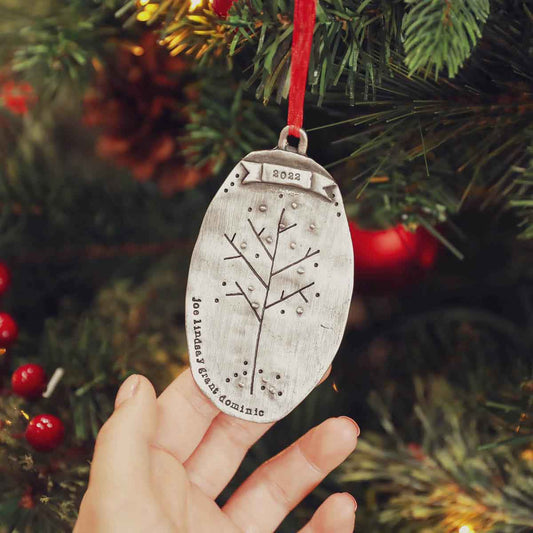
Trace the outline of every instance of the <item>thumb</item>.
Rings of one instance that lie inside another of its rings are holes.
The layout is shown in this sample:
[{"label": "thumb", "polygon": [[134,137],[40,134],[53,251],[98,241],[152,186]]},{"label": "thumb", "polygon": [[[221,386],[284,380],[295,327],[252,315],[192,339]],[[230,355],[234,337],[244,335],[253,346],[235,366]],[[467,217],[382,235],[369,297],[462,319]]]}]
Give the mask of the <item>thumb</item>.
[{"label": "thumb", "polygon": [[100,430],[96,442],[89,483],[89,490],[94,487],[99,493],[104,492],[115,499],[121,494],[126,496],[130,491],[138,496],[143,489],[149,490],[150,482],[150,443],[155,432],[157,421],[157,408],[155,390],[147,379],[139,375],[132,375],[124,381],[118,392],[115,403],[115,411]]}]

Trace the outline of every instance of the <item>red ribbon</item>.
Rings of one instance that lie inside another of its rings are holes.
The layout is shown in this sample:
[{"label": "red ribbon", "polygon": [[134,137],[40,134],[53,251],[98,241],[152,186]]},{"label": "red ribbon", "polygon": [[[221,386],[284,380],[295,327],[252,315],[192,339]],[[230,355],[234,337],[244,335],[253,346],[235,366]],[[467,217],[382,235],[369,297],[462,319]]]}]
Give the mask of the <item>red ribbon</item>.
[{"label": "red ribbon", "polygon": [[292,45],[291,74],[289,97],[288,116],[289,134],[299,138],[300,136],[299,130],[303,127],[303,111],[309,64],[316,13],[316,0],[295,0],[294,15],[294,23]]},{"label": "red ribbon", "polygon": [[[291,74],[289,97],[288,116],[289,134],[298,138],[303,124],[303,111],[309,64],[316,14],[316,0],[295,0],[293,23]],[[235,0],[218,0],[225,6],[225,15]]]}]

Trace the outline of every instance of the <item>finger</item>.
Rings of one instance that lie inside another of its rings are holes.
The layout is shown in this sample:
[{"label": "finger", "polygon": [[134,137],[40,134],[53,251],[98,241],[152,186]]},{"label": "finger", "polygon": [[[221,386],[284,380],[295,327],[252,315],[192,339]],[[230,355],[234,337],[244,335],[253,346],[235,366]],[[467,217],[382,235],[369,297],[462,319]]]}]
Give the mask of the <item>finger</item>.
[{"label": "finger", "polygon": [[[246,421],[221,413],[214,420],[200,444],[184,465],[192,482],[196,484],[205,494],[212,498],[216,498],[229,482],[234,475],[250,447],[272,427],[274,423],[262,424]],[[331,365],[322,378],[320,384],[330,375]]]},{"label": "finger", "polygon": [[357,506],[355,499],[348,493],[338,493],[330,496],[322,503],[311,519],[299,533],[353,533],[355,524],[355,513]]},{"label": "finger", "polygon": [[214,404],[203,394],[194,381],[191,370],[187,369],[174,380],[158,398],[159,422],[155,439],[156,445],[170,453],[180,461],[184,463],[200,442],[216,415],[220,412]]},{"label": "finger", "polygon": [[274,530],[288,513],[332,470],[340,464],[355,448],[357,442],[358,428],[354,421],[346,417],[340,417],[327,420],[310,431],[288,448],[256,470],[237,490],[224,507],[224,511],[240,529],[246,531],[269,532]]},{"label": "finger", "polygon": [[96,530],[96,525],[106,531],[118,531],[119,519],[125,508],[133,508],[151,500],[150,481],[150,441],[155,431],[157,420],[157,409],[155,393],[150,382],[141,376],[134,375],[129,377],[122,385],[117,395],[114,412],[101,429],[97,437],[87,493],[84,497],[75,531],[79,532]]},{"label": "finger", "polygon": [[121,386],[117,395],[114,412],[100,430],[96,442],[89,484],[96,483],[98,487],[115,488],[120,491],[132,485],[148,485],[150,480],[149,459],[150,448],[149,442],[155,431],[157,420],[157,410],[154,390],[150,382],[144,377],[137,375],[132,375]]}]

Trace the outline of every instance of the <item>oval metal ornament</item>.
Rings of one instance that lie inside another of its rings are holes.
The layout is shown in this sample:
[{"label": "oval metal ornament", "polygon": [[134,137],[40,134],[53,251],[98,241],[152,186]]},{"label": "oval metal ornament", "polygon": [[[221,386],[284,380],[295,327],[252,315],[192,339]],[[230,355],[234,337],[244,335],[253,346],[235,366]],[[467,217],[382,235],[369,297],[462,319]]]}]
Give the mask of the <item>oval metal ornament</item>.
[{"label": "oval metal ornament", "polygon": [[351,239],[340,191],[329,173],[305,154],[307,139],[303,130],[297,153],[287,146],[285,128],[276,149],[252,152],[237,164],[222,185],[208,208],[192,255],[186,297],[186,326],[192,374],[199,387],[221,411],[246,420],[265,423],[279,420],[295,408],[315,387],[332,362],[341,341],[347,319],[352,292],[354,267]]}]

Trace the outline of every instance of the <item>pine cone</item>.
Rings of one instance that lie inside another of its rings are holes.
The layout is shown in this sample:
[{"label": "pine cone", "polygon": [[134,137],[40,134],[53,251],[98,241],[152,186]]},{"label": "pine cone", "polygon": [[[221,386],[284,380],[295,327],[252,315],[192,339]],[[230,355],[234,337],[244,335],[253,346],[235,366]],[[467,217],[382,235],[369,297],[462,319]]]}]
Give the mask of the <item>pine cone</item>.
[{"label": "pine cone", "polygon": [[131,170],[136,180],[143,182],[151,180],[156,181],[164,194],[169,195],[183,189],[193,187],[209,175],[209,168],[188,167],[178,139],[184,134],[187,118],[184,105],[192,93],[186,89],[192,82],[189,64],[181,58],[169,56],[167,51],[158,45],[152,33],[143,35],[139,45],[121,45],[115,59],[107,67],[98,69],[94,87],[86,97],[84,119],[85,124],[102,129],[95,146],[99,155]]}]

